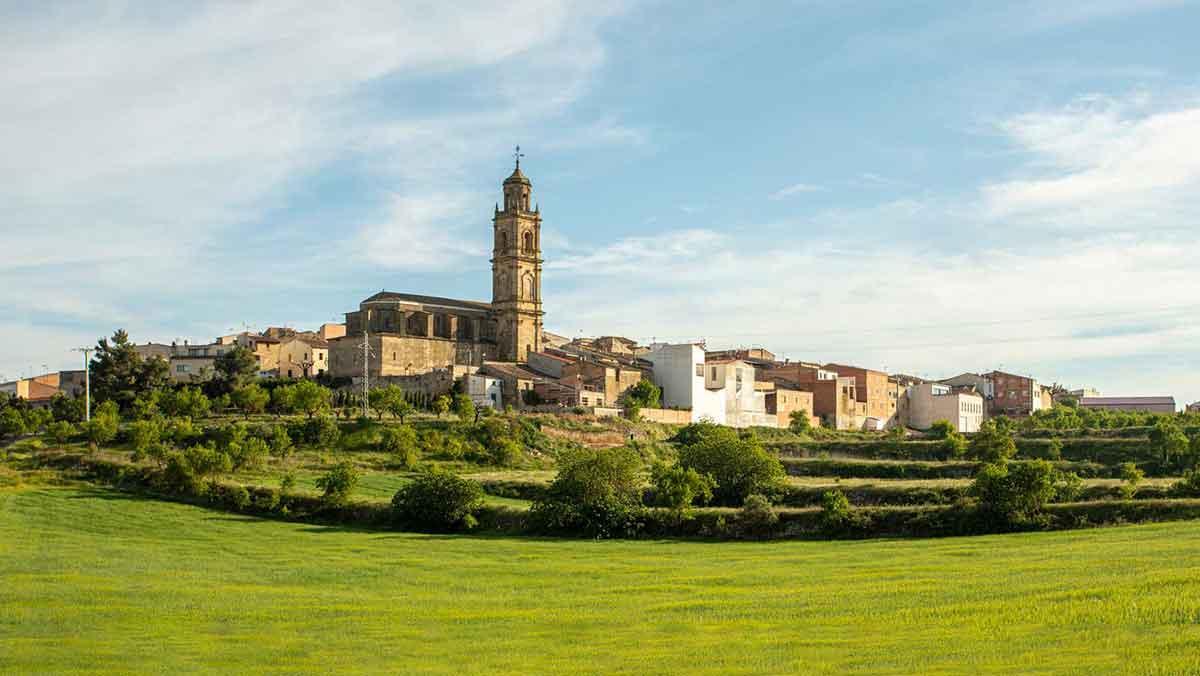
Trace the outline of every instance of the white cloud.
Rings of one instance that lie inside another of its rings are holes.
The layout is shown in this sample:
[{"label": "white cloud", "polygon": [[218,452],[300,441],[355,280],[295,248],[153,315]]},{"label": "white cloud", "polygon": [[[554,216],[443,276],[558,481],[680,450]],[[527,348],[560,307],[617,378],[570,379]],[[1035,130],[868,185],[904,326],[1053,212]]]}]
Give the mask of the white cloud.
[{"label": "white cloud", "polygon": [[1163,110],[1151,109],[1152,102],[1142,94],[1121,101],[1097,96],[1085,98],[1061,110],[1025,114],[1002,123],[1002,130],[1030,155],[1030,164],[1020,172],[1026,176],[984,186],[982,194],[990,215],[995,218],[1042,212],[1068,212],[1084,208],[1089,215],[1104,215],[1106,221],[1122,219],[1133,212],[1148,209],[1159,215],[1164,208],[1194,208],[1196,188],[1200,187],[1200,104],[1195,103]]},{"label": "white cloud", "polygon": [[768,199],[775,200],[780,200],[792,196],[803,193],[822,192],[826,190],[823,186],[806,183],[796,183],[780,189],[770,194]]},{"label": "white cloud", "polygon": [[417,269],[437,269],[457,265],[464,257],[486,258],[489,252],[486,238],[473,237],[461,229],[467,215],[482,201],[479,197],[460,193],[438,193],[420,197],[398,195],[393,197],[389,218],[384,222],[367,226],[362,232],[358,244],[371,262],[390,267]]},{"label": "white cloud", "polygon": [[647,272],[655,282],[664,281],[663,269],[667,268],[685,274],[680,268],[687,266],[698,257],[724,257],[729,238],[710,230],[702,229],[689,229],[668,232],[658,235],[626,238],[588,253],[575,253],[567,252],[559,259],[546,261],[544,268],[549,271],[565,271],[577,276],[602,276],[615,275],[622,276],[636,272]]}]

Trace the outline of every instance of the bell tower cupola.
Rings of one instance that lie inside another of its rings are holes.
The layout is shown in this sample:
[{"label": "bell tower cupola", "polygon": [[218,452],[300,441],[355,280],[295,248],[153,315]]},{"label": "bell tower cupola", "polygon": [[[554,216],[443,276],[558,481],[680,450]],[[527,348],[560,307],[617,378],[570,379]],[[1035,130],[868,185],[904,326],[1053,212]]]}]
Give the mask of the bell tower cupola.
[{"label": "bell tower cupola", "polygon": [[530,180],[522,173],[520,166],[521,153],[518,145],[514,153],[515,167],[511,175],[502,182],[503,209],[498,203],[493,217],[494,243],[492,260],[493,278],[493,292],[492,307],[497,319],[497,337],[499,357],[505,361],[525,362],[529,352],[542,350],[541,272],[543,263],[540,247],[540,212],[532,202],[532,188]]}]

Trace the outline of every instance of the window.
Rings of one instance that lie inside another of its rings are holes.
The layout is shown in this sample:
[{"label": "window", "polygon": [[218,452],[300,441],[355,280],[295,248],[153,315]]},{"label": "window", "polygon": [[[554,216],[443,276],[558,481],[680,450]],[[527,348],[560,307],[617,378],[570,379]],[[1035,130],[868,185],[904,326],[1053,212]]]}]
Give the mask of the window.
[{"label": "window", "polygon": [[533,240],[532,233],[527,231],[523,235],[523,247],[524,251],[529,252],[533,251]]},{"label": "window", "polygon": [[189,369],[188,365],[184,364],[178,364],[176,367],[176,373],[188,373]]}]

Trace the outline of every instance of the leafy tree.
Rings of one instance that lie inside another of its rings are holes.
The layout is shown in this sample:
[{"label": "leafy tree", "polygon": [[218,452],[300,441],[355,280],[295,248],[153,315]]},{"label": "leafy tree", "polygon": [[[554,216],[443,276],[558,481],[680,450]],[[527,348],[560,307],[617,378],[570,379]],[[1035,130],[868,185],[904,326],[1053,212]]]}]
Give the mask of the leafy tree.
[{"label": "leafy tree", "polygon": [[289,385],[275,387],[271,393],[271,401],[270,405],[272,410],[277,416],[294,413],[296,410],[295,385]]},{"label": "leafy tree", "polygon": [[444,414],[450,410],[451,404],[451,398],[445,395],[439,395],[433,402],[433,409],[439,418]]},{"label": "leafy tree", "polygon": [[396,392],[389,398],[388,405],[388,411],[403,424],[407,416],[414,411],[414,407],[402,389],[396,387]]},{"label": "leafy tree", "polygon": [[257,356],[248,348],[238,345],[218,356],[214,359],[213,367],[220,382],[225,392],[232,392],[254,381],[259,371],[259,364]]},{"label": "leafy tree", "polygon": [[698,442],[684,446],[679,452],[679,466],[710,476],[717,482],[713,497],[722,504],[733,505],[744,501],[747,496],[757,493],[768,494],[776,492],[784,476],[783,468],[777,459],[764,450],[760,442],[754,436],[740,437],[734,429],[717,427],[706,432]]},{"label": "leafy tree", "polygon": [[326,410],[330,407],[331,393],[329,389],[309,380],[303,380],[291,386],[293,390],[294,405],[296,409],[303,412],[311,419],[316,413]]},{"label": "leafy tree", "polygon": [[117,435],[119,424],[118,406],[114,400],[107,400],[99,405],[91,420],[85,424],[85,434],[90,444],[100,446],[113,440]]},{"label": "leafy tree", "polygon": [[854,519],[850,503],[846,495],[841,490],[834,490],[823,493],[822,498],[822,508],[820,520],[822,529],[829,533],[837,533],[844,529]]},{"label": "leafy tree", "polygon": [[293,443],[290,435],[287,429],[284,425],[275,425],[271,427],[268,437],[268,442],[271,455],[278,458],[285,458],[291,455],[293,448]]},{"label": "leafy tree", "polygon": [[231,398],[233,403],[247,418],[252,414],[263,412],[270,400],[270,394],[257,383],[250,383],[236,388],[232,393]]},{"label": "leafy tree", "polygon": [[577,449],[560,458],[558,473],[544,495],[533,504],[529,518],[535,529],[546,531],[563,531],[597,537],[611,537],[636,533],[642,511],[640,477],[641,457],[630,448],[621,447],[613,449]]},{"label": "leafy tree", "polygon": [[623,396],[624,403],[627,407],[631,405],[636,408],[659,408],[661,399],[661,389],[650,380],[643,378],[634,385],[627,389]]},{"label": "leafy tree", "polygon": [[259,437],[249,436],[230,446],[228,452],[234,469],[255,469],[263,466],[270,452],[270,448],[267,442]]},{"label": "leafy tree", "polygon": [[1138,487],[1145,477],[1145,473],[1132,462],[1126,462],[1121,465],[1120,477],[1122,481],[1121,492],[1123,499],[1130,500],[1135,497]]},{"label": "leafy tree", "polygon": [[320,477],[314,482],[316,487],[322,491],[322,502],[328,507],[339,507],[345,504],[359,481],[359,474],[353,464],[345,461],[337,464],[326,474]]},{"label": "leafy tree", "polygon": [[157,358],[144,359],[137,353],[126,332],[119,329],[113,333],[111,341],[103,337],[98,341],[95,354],[90,365],[92,394],[97,402],[116,401],[120,410],[130,410],[133,401],[139,394],[166,386],[168,382],[168,365],[165,360]]},{"label": "leafy tree", "polygon": [[1170,466],[1179,458],[1188,455],[1189,447],[1189,441],[1187,437],[1173,421],[1168,419],[1159,419],[1148,433],[1151,448],[1158,454],[1164,465]]},{"label": "leafy tree", "polygon": [[1055,495],[1057,477],[1053,466],[1044,459],[1020,463],[994,463],[984,465],[977,474],[969,490],[970,494],[978,499],[982,508],[1010,524],[1022,524],[1035,520],[1041,513],[1044,507]]},{"label": "leafy tree", "polygon": [[969,452],[972,457],[986,463],[992,464],[1001,463],[1015,456],[1017,450],[1012,437],[1011,427],[1000,421],[1008,420],[1002,417],[990,419],[984,422],[972,438],[969,444]]},{"label": "leafy tree", "polygon": [[490,464],[503,467],[510,467],[516,465],[523,456],[523,448],[520,443],[510,438],[501,438],[486,446],[485,455],[486,461]]},{"label": "leafy tree", "polygon": [[668,465],[660,461],[655,463],[651,469],[651,482],[654,487],[655,504],[669,509],[681,517],[687,513],[695,502],[704,503],[711,500],[716,482],[711,476],[701,474],[690,468],[684,468],[678,465]]},{"label": "leafy tree", "polygon": [[69,397],[61,393],[57,393],[51,398],[50,406],[54,419],[58,421],[62,421],[70,423],[79,423],[84,421],[86,404],[85,399],[81,397],[77,398]]},{"label": "leafy tree", "polygon": [[381,420],[384,413],[388,411],[389,399],[389,394],[386,388],[376,388],[368,391],[368,405],[376,414],[378,420]]},{"label": "leafy tree", "polygon": [[421,473],[415,480],[401,488],[393,497],[392,506],[396,517],[403,521],[427,528],[439,530],[462,528],[473,528],[477,523],[475,514],[484,504],[484,491],[478,482],[462,478],[450,472],[440,469],[431,469]]},{"label": "leafy tree", "polygon": [[929,430],[929,434],[936,439],[944,439],[957,432],[954,425],[948,420],[940,419],[933,422]]},{"label": "leafy tree", "polygon": [[942,441],[940,446],[945,457],[950,458],[960,458],[967,453],[969,445],[966,437],[956,431],[952,430]]},{"label": "leafy tree", "polygon": [[5,407],[0,412],[0,437],[7,436],[14,436],[24,434],[26,430],[26,425],[25,418],[17,408],[11,407]]},{"label": "leafy tree", "polygon": [[164,424],[160,419],[147,419],[135,421],[129,425],[129,437],[135,452],[144,453],[150,446],[160,443],[163,434]]},{"label": "leafy tree", "polygon": [[56,445],[61,446],[66,444],[75,435],[76,431],[75,426],[69,422],[63,421],[56,421],[51,423],[46,427],[45,436],[47,440]]},{"label": "leafy tree", "polygon": [[168,415],[186,417],[197,421],[207,416],[211,408],[211,402],[208,398],[198,387],[189,386],[172,392],[165,393],[161,400],[161,405]]},{"label": "leafy tree", "polygon": [[806,435],[811,432],[812,426],[810,417],[810,413],[806,410],[794,410],[789,415],[789,430],[794,433],[800,435]]},{"label": "leafy tree", "polygon": [[738,534],[742,537],[753,537],[760,538],[769,536],[772,530],[779,521],[778,515],[772,507],[770,500],[761,494],[751,494],[746,497],[738,514],[736,524]]},{"label": "leafy tree", "polygon": [[469,395],[460,393],[454,396],[453,401],[453,408],[454,412],[462,422],[471,422],[475,419],[476,413],[475,406]]},{"label": "leafy tree", "polygon": [[161,414],[160,402],[162,395],[162,390],[150,390],[140,393],[133,401],[131,407],[131,413],[133,418],[142,420],[151,419]]},{"label": "leafy tree", "polygon": [[392,456],[395,463],[406,468],[410,468],[416,465],[418,460],[418,453],[417,434],[412,428],[406,425],[384,427],[380,432],[379,450]]}]

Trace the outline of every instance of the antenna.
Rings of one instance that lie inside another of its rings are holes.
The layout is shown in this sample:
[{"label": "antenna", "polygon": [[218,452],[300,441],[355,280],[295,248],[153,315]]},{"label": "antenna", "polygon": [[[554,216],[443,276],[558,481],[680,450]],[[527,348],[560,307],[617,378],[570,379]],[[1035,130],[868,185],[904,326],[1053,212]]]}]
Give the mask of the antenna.
[{"label": "antenna", "polygon": [[85,421],[90,422],[90,354],[97,348],[91,347],[82,347],[71,350],[83,353],[85,369]]}]

